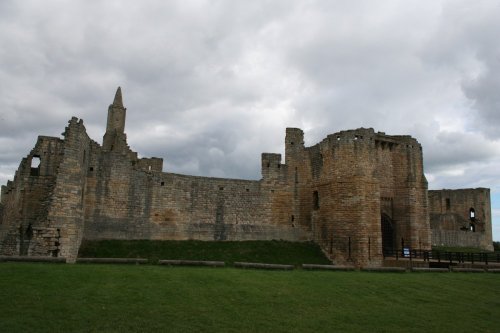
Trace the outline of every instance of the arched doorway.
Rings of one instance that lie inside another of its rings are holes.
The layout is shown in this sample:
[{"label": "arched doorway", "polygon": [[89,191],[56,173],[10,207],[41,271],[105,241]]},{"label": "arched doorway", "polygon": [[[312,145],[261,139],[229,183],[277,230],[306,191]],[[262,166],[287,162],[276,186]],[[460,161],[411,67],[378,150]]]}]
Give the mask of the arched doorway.
[{"label": "arched doorway", "polygon": [[384,254],[392,254],[392,253],[394,249],[394,228],[392,219],[387,215],[383,213],[382,215],[381,213],[381,221],[382,243],[382,249]]}]

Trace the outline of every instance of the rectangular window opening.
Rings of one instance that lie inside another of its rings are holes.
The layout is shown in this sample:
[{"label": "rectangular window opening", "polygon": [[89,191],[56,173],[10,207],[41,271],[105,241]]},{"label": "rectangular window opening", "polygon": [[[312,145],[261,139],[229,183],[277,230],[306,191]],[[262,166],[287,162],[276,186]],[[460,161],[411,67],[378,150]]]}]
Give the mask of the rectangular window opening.
[{"label": "rectangular window opening", "polygon": [[319,196],[318,191],[314,191],[313,194],[313,206],[314,210],[318,210],[319,208]]}]

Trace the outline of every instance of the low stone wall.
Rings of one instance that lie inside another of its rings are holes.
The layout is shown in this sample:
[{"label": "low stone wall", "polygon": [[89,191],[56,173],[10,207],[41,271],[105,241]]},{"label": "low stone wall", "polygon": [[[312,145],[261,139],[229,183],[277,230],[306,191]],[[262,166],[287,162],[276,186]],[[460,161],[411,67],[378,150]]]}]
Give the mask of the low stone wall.
[{"label": "low stone wall", "polygon": [[160,260],[159,259],[158,264],[162,265],[181,266],[200,266],[219,267],[225,267],[225,262],[221,261],[205,261],[183,260]]},{"label": "low stone wall", "polygon": [[485,235],[479,232],[459,231],[444,230],[432,229],[432,245],[435,246],[465,247],[483,248],[483,244],[485,243]]},{"label": "low stone wall", "polygon": [[93,263],[114,264],[144,264],[148,263],[148,260],[143,258],[77,258],[76,261],[78,263]]},{"label": "low stone wall", "polygon": [[66,263],[66,258],[62,257],[57,257],[37,256],[0,256],[0,262],[4,261],[5,262],[38,262],[57,263]]},{"label": "low stone wall", "polygon": [[308,264],[302,264],[302,268],[306,270],[321,270],[340,271],[351,271],[355,270],[355,267],[351,266],[344,266],[328,265]]},{"label": "low stone wall", "polygon": [[402,273],[406,272],[406,269],[402,267],[364,267],[366,268],[362,268],[361,271],[370,272],[397,272]]},{"label": "low stone wall", "polygon": [[411,269],[412,272],[439,272],[446,273],[450,271],[448,268],[430,268],[420,267],[416,267]]},{"label": "low stone wall", "polygon": [[239,262],[235,262],[233,267],[242,268],[255,268],[259,269],[280,270],[293,270],[294,266],[293,265],[273,264],[257,263]]}]

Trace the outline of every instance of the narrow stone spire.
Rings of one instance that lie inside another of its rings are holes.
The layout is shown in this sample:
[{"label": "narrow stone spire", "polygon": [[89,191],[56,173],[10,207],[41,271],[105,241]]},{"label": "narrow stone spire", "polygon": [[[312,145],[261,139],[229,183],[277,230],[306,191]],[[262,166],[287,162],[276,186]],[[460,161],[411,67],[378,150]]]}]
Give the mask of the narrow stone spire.
[{"label": "narrow stone spire", "polygon": [[122,108],[124,107],[123,104],[122,98],[121,87],[118,87],[114,98],[113,105],[114,106],[122,107]]},{"label": "narrow stone spire", "polygon": [[108,114],[107,121],[106,132],[103,139],[103,149],[107,151],[119,149],[119,147],[126,147],[126,136],[124,132],[125,126],[126,113],[126,109],[123,105],[122,95],[121,91],[121,87],[118,87],[117,91],[116,91],[113,103],[108,107]]}]

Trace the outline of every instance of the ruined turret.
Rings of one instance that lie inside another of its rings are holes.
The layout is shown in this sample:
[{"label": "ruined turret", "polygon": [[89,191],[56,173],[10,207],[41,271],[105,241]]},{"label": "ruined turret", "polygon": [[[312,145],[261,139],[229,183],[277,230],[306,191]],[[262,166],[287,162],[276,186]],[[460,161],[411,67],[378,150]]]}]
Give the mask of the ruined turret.
[{"label": "ruined turret", "polygon": [[125,127],[126,109],[123,105],[121,87],[118,87],[114,99],[113,103],[109,106],[108,111],[107,123],[106,132],[103,138],[103,151],[109,151],[118,149],[118,148],[126,146],[126,136],[124,132]]}]

